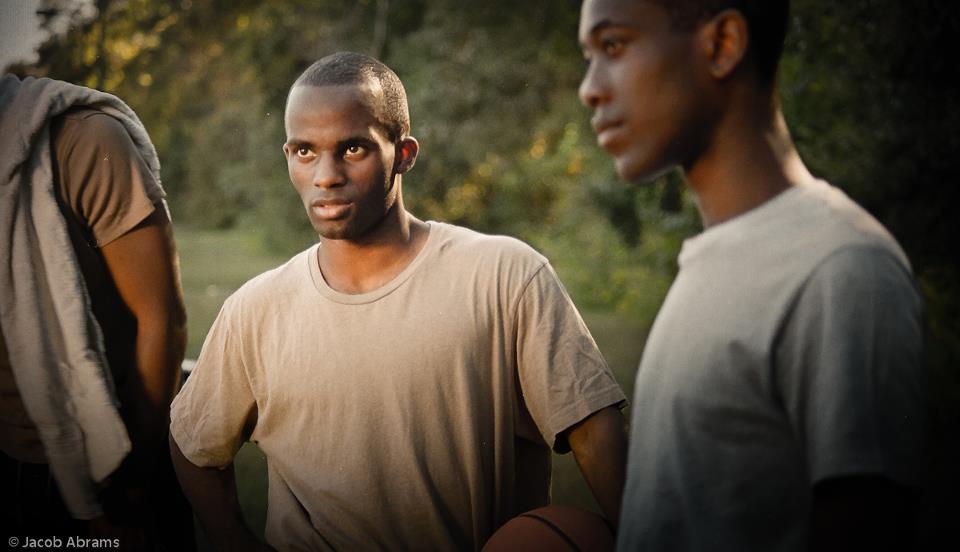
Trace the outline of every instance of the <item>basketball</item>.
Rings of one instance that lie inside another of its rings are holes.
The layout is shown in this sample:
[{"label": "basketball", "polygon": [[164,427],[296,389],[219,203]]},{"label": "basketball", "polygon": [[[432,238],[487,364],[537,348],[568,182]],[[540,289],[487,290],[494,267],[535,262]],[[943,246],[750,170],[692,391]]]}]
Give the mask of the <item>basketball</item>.
[{"label": "basketball", "polygon": [[567,506],[551,505],[526,512],[510,520],[494,533],[484,546],[482,552],[502,552],[520,550],[524,552],[588,552],[613,550],[615,542],[613,533],[607,523],[601,516],[583,509]]}]

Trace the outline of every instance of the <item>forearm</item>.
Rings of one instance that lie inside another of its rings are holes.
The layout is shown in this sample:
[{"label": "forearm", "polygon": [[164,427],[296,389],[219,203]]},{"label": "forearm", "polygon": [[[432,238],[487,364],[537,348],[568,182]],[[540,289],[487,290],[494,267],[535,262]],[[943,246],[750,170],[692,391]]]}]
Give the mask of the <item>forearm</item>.
[{"label": "forearm", "polygon": [[150,478],[155,457],[165,451],[165,438],[169,422],[169,408],[179,385],[186,338],[185,322],[182,317],[168,312],[150,317],[141,317],[138,322],[134,373],[135,377],[129,378],[121,396],[123,416],[133,443],[131,458],[132,466],[138,476]]},{"label": "forearm", "polygon": [[234,467],[232,463],[223,470],[196,466],[185,457],[172,436],[169,439],[170,452],[177,477],[186,496],[210,540],[218,550],[258,550],[269,549],[265,544],[260,543],[244,521],[238,499]]},{"label": "forearm", "polygon": [[578,465],[596,500],[615,528],[618,523],[626,469],[627,441],[626,421],[616,407],[608,407],[597,412],[571,428],[568,439]]}]

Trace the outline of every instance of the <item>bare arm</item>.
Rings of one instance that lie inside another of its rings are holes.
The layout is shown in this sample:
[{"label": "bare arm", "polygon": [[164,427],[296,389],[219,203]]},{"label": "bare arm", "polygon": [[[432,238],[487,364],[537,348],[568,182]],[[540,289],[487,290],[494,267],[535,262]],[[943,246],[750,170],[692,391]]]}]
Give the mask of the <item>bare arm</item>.
[{"label": "bare arm", "polygon": [[856,476],[826,480],[815,485],[809,549],[819,551],[892,551],[912,549],[915,533],[917,496],[909,490],[884,477],[876,476]]},{"label": "bare arm", "polygon": [[260,542],[244,521],[238,499],[234,468],[233,464],[222,470],[214,468],[196,466],[185,457],[172,436],[169,439],[170,452],[177,477],[186,496],[215,548],[219,550],[239,551],[272,550],[268,545]]},{"label": "bare arm", "polygon": [[625,420],[618,408],[611,406],[594,413],[572,427],[568,433],[568,441],[581,471],[597,501],[615,528],[618,523],[625,476],[627,448],[627,433]]},{"label": "bare arm", "polygon": [[121,398],[123,416],[133,443],[128,469],[135,488],[143,485],[151,478],[155,456],[164,452],[164,438],[168,425],[169,407],[180,380],[180,367],[184,354],[186,338],[186,318],[180,283],[179,268],[171,226],[164,209],[157,209],[134,229],[102,247],[101,252],[121,298],[137,321],[134,371],[129,374]]}]

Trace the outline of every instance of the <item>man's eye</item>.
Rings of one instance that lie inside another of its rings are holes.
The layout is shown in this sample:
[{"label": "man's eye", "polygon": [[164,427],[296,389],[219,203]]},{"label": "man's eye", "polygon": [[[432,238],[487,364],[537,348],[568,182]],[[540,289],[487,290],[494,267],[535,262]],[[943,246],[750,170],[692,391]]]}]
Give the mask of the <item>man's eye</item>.
[{"label": "man's eye", "polygon": [[365,153],[366,149],[362,146],[358,145],[349,145],[345,150],[345,155],[349,157],[357,157],[361,156]]},{"label": "man's eye", "polygon": [[296,150],[296,155],[300,157],[309,157],[312,153],[310,149],[308,147],[304,146],[299,146]]},{"label": "man's eye", "polygon": [[624,40],[617,38],[613,38],[609,39],[605,39],[601,41],[601,46],[605,54],[609,56],[614,56],[620,53],[623,49],[625,45]]}]

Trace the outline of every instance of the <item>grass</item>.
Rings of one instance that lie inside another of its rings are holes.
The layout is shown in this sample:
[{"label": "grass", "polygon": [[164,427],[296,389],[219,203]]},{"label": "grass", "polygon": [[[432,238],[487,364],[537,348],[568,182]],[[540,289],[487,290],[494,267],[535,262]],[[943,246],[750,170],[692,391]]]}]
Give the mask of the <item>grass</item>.
[{"label": "grass", "polygon": [[[204,339],[224,300],[249,278],[284,262],[287,258],[264,253],[257,235],[251,232],[231,231],[206,231],[177,227],[176,232],[189,325],[187,358],[196,358]],[[632,396],[632,385],[646,330],[641,324],[607,312],[583,312],[584,319],[628,397]],[[266,459],[256,446],[248,443],[240,451],[235,461],[239,499],[248,523],[261,535],[264,527],[267,484],[266,477]],[[599,511],[571,455],[554,455],[553,502]]]},{"label": "grass", "polygon": [[283,263],[287,258],[263,253],[258,236],[252,233],[199,230],[177,227],[175,233],[181,264],[181,273],[188,316],[188,335],[187,358],[196,358],[207,332],[215,319],[225,299],[250,278]]}]

